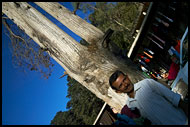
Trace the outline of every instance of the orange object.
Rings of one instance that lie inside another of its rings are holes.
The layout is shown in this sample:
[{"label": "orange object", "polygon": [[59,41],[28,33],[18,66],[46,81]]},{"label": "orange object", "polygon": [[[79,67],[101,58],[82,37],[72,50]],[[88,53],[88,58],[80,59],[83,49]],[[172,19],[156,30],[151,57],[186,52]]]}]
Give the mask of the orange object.
[{"label": "orange object", "polygon": [[157,78],[154,74],[150,74],[155,78]]},{"label": "orange object", "polygon": [[143,53],[147,55],[148,57],[152,58],[154,57],[150,55],[144,51]]}]

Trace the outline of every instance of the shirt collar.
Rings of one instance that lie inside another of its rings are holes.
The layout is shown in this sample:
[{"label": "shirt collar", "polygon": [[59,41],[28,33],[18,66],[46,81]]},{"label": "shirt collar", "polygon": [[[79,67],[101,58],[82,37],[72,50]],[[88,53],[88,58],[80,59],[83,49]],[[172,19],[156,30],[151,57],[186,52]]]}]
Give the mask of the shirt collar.
[{"label": "shirt collar", "polygon": [[[134,89],[135,93],[142,87],[137,83],[134,84]],[[128,98],[129,102],[136,101],[136,100],[135,96],[134,98],[129,98],[131,97]]]},{"label": "shirt collar", "polygon": [[142,86],[137,83],[135,83],[134,86],[134,90],[135,92],[141,88],[141,87]]}]

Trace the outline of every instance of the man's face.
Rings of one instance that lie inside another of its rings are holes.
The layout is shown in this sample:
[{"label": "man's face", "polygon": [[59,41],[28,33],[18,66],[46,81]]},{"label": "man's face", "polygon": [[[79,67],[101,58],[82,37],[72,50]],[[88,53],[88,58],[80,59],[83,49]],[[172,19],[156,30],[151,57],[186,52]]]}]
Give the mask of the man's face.
[{"label": "man's face", "polygon": [[121,74],[120,74],[116,80],[116,81],[113,82],[112,85],[114,87],[118,90],[117,91],[121,92],[128,93],[132,92],[134,90],[134,86],[133,85],[128,77],[128,76]]}]

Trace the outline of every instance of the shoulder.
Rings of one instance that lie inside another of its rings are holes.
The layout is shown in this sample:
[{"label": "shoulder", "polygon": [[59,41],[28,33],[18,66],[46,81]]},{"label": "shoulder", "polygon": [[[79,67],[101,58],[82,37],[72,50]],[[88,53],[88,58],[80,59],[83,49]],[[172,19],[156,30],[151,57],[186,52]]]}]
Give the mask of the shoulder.
[{"label": "shoulder", "polygon": [[143,87],[148,87],[154,82],[152,80],[154,79],[150,79],[146,78],[148,79],[144,79],[140,81],[135,84],[136,88]]},{"label": "shoulder", "polygon": [[147,78],[145,79],[144,79],[138,82],[137,84],[143,85],[141,84],[147,84],[151,83],[153,79],[149,79]]},{"label": "shoulder", "polygon": [[158,82],[153,79],[143,79],[140,84],[140,86],[145,87],[143,88],[154,89],[154,90],[158,89],[163,86],[164,85],[162,85]]}]

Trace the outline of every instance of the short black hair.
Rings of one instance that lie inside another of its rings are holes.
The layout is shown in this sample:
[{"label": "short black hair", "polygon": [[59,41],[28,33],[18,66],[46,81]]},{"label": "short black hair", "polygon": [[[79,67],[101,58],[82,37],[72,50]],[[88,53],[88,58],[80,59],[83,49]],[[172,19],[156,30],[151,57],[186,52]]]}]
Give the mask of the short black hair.
[{"label": "short black hair", "polygon": [[116,82],[116,80],[120,75],[121,74],[125,75],[122,71],[118,70],[117,70],[110,76],[109,81],[109,85],[110,83],[111,88],[116,90],[116,88],[112,86],[112,84],[115,80]]}]

